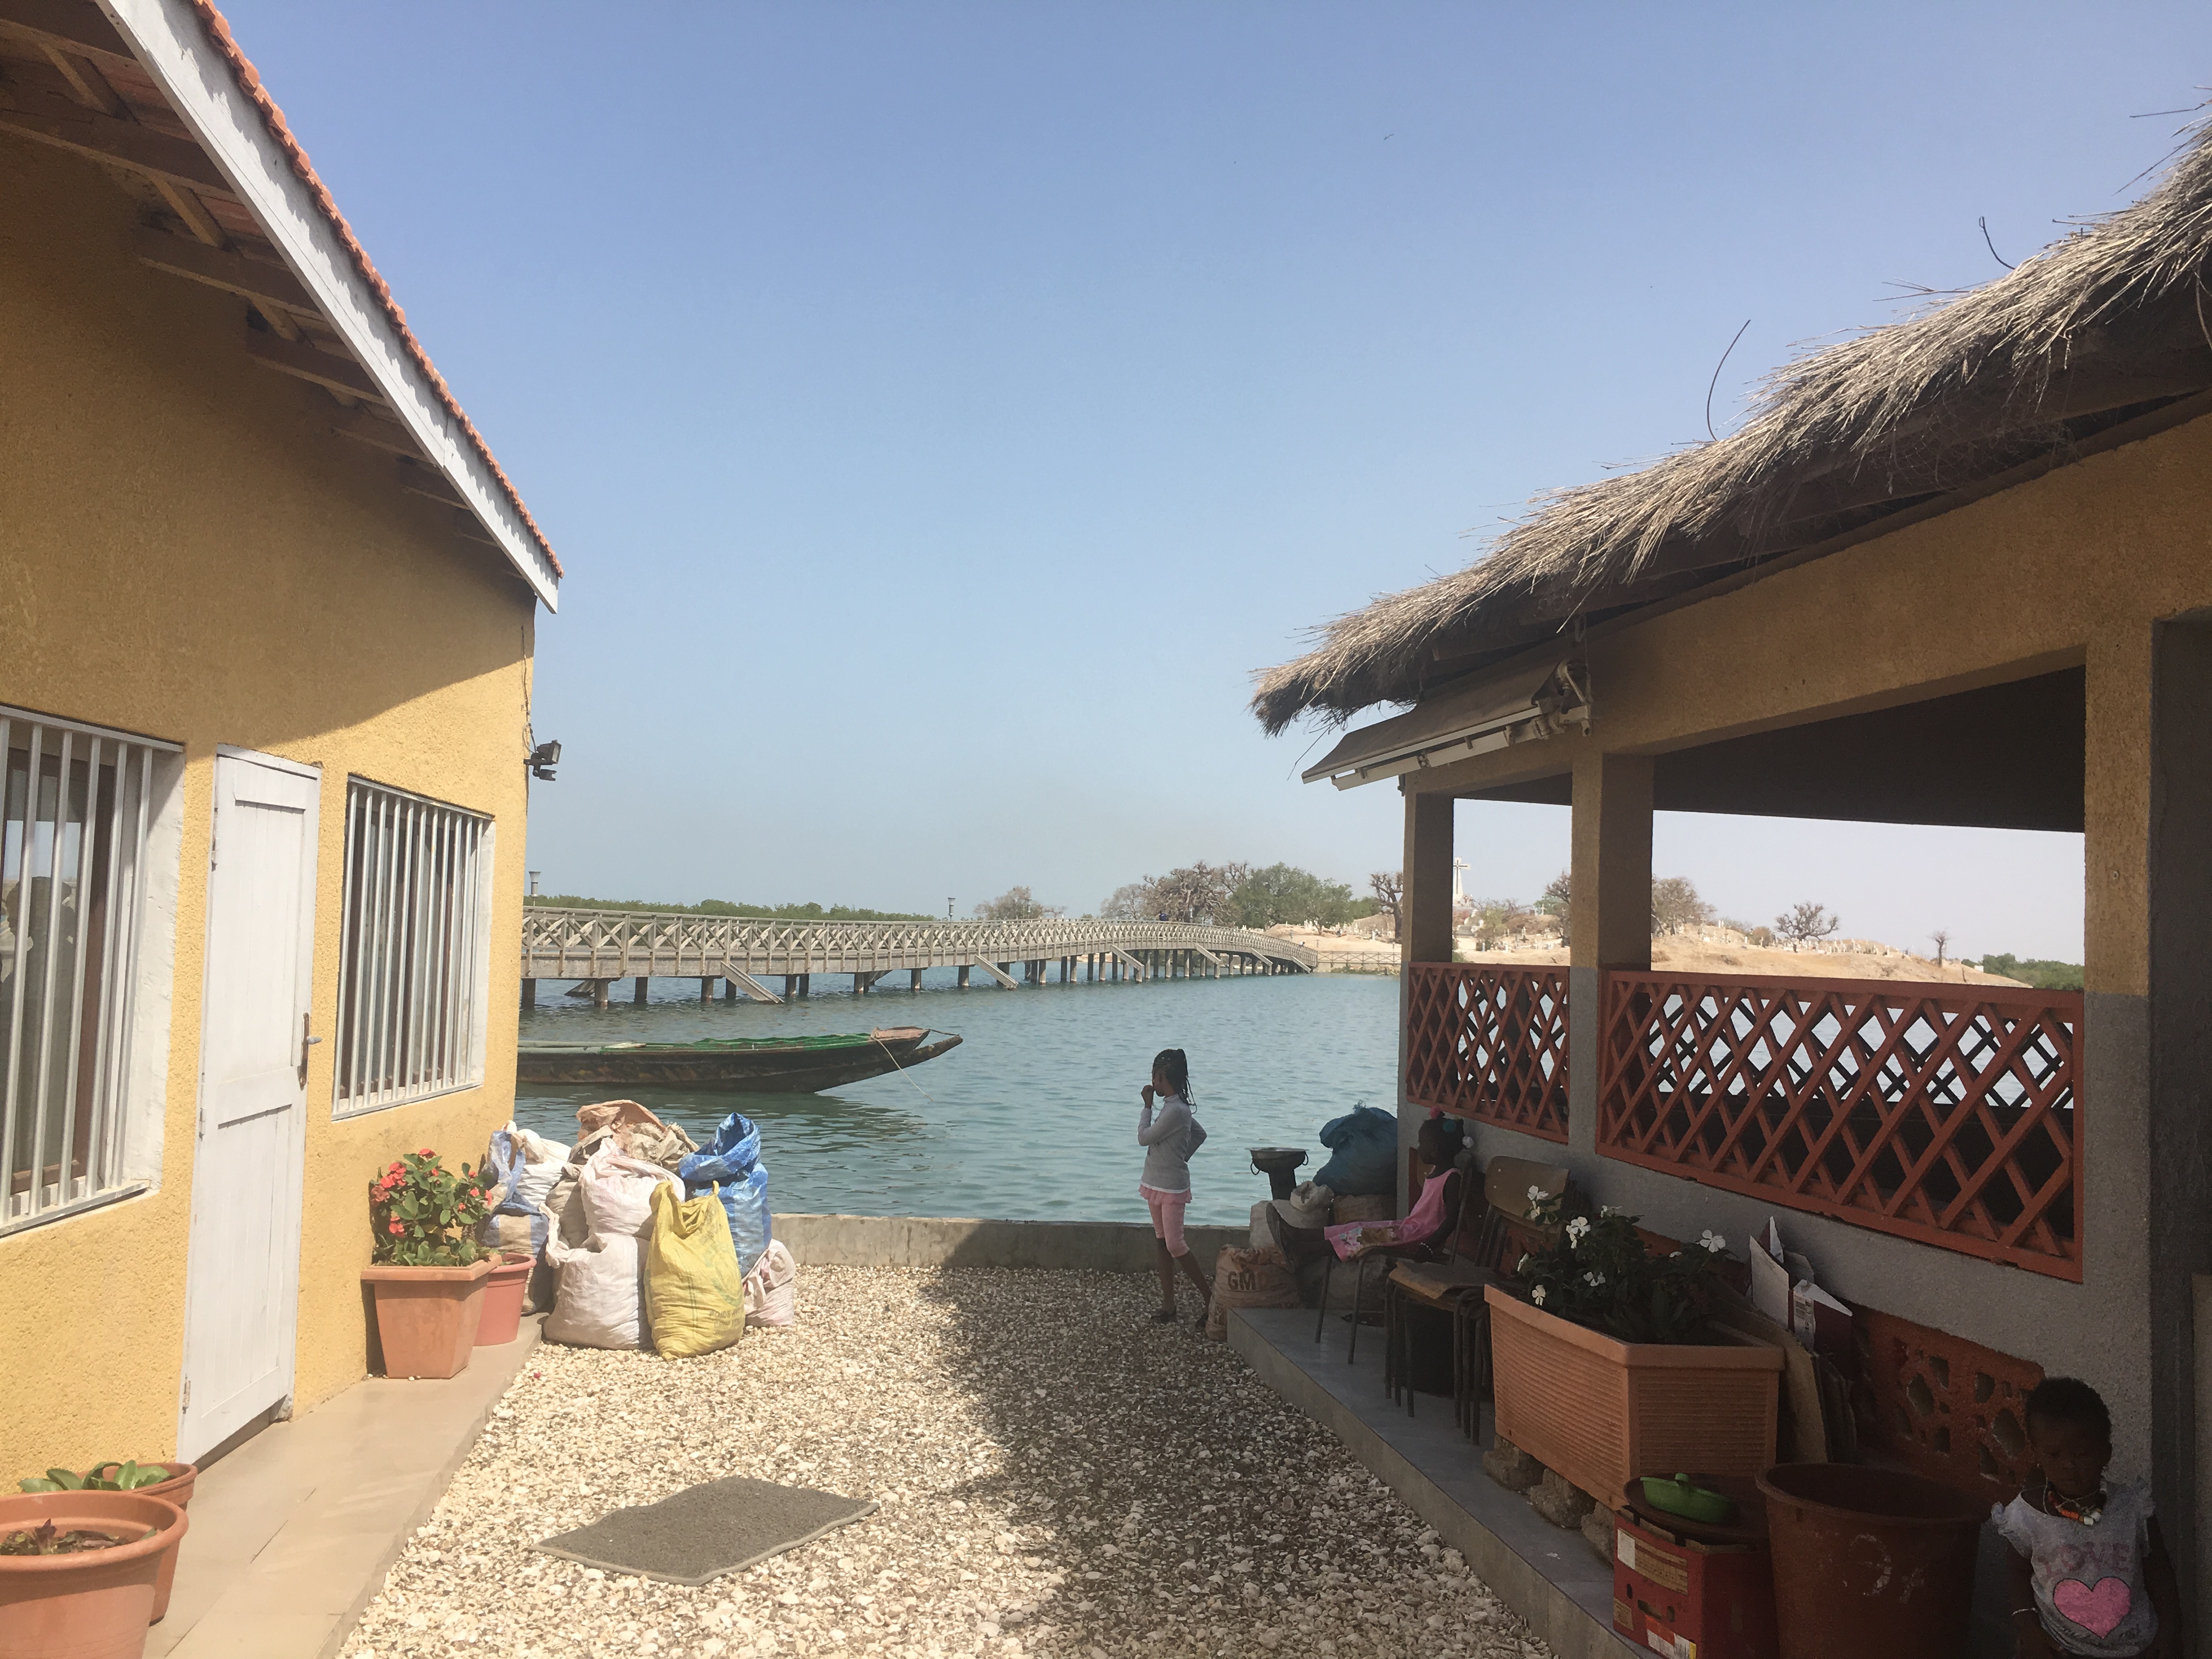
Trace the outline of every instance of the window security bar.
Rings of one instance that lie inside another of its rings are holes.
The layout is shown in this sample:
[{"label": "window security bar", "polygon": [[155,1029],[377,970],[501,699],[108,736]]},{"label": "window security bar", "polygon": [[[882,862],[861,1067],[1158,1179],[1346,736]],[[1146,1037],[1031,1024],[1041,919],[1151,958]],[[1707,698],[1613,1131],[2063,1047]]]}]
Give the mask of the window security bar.
[{"label": "window security bar", "polygon": [[343,921],[335,1099],[336,1115],[351,1115],[477,1085],[483,1079],[492,819],[464,809],[354,778],[348,784]]},{"label": "window security bar", "polygon": [[175,746],[0,707],[0,1232],[30,1224],[120,1191],[129,1099],[129,1042],[146,884],[145,867],[156,752],[173,754]]}]

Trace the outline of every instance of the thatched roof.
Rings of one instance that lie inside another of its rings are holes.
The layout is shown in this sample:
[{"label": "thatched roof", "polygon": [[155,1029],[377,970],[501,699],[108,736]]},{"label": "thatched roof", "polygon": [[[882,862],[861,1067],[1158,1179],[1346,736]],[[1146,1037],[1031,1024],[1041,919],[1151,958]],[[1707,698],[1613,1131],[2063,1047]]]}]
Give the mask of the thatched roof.
[{"label": "thatched roof", "polygon": [[1272,734],[1309,710],[1340,721],[1377,702],[1405,702],[1571,631],[1855,534],[1901,512],[1942,510],[2028,469],[2062,463],[2090,441],[2212,387],[2212,128],[2198,127],[2155,188],[2131,206],[2079,228],[1995,282],[1799,359],[1768,377],[1751,418],[1734,434],[1678,452],[1643,470],[1549,494],[1465,571],[1377,600],[1325,626],[1308,654],[1260,675],[1253,708]]}]

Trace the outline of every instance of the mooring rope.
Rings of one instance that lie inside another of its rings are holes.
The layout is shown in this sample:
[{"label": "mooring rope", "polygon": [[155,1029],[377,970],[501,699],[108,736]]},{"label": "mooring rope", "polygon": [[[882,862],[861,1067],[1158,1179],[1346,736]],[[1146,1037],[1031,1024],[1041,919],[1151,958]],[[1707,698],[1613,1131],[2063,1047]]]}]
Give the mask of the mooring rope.
[{"label": "mooring rope", "polygon": [[[908,1081],[925,1100],[933,1107],[936,1103],[920,1086],[899,1061],[896,1055],[880,1036],[871,1032],[872,1040],[883,1048],[899,1074]],[[923,1028],[924,1037],[939,1032],[939,1028]],[[946,1031],[945,1035],[954,1035]]]}]

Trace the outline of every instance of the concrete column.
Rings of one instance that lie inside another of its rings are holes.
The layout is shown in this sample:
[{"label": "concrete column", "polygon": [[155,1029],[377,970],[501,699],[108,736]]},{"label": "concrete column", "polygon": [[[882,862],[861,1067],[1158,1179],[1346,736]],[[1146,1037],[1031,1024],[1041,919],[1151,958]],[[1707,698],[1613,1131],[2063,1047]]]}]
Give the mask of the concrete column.
[{"label": "concrete column", "polygon": [[726,978],[723,981],[723,1001],[733,1003],[738,999],[739,988],[736,980]]},{"label": "concrete column", "polygon": [[969,965],[962,965],[957,969],[957,988],[962,989],[969,988],[971,969]]},{"label": "concrete column", "polygon": [[593,980],[592,983],[593,1005],[595,1008],[604,1010],[609,1006],[608,988],[611,981],[605,980]]},{"label": "concrete column", "polygon": [[526,1010],[534,1008],[536,1005],[536,993],[537,982],[535,978],[526,977],[520,982],[520,1006]]},{"label": "concrete column", "polygon": [[635,981],[633,1000],[635,1004],[641,1005],[646,1004],[648,1000],[648,977],[643,974],[635,976]]},{"label": "concrete column", "polygon": [[1406,795],[1400,924],[1401,958],[1412,962],[1450,962],[1452,955],[1451,916],[1451,868],[1455,801],[1449,795],[1423,793]]},{"label": "concrete column", "polygon": [[[798,995],[799,976],[787,973],[782,975],[783,984],[783,994],[787,1000]],[[735,988],[732,981],[732,994]]]},{"label": "concrete column", "polygon": [[802,973],[798,977],[798,984],[797,995],[801,999],[808,998],[811,994],[811,974]]},{"label": "concrete column", "polygon": [[[2209,1449],[2198,1441],[2212,1426],[2197,1419],[2199,1390],[2206,1386],[2199,1363],[2196,1278],[2212,1270],[2212,1117],[2206,1109],[2206,1079],[2212,1077],[2212,768],[2208,763],[2208,732],[2212,732],[2212,623],[2170,622],[2153,629],[2147,878],[2148,1024],[2148,1114],[2139,1135],[2129,1125],[2122,1146],[2108,1152],[2103,1135],[2123,1126],[2122,1105],[2087,1088],[2086,1167],[2094,1181],[2107,1168],[2142,1161],[2148,1190],[2148,1226],[2132,1243],[2155,1244],[2148,1253],[2151,1428],[2150,1467],[2162,1531],[2196,1620],[2196,1652],[2212,1632],[2212,1529],[2202,1510],[2208,1494],[2195,1478]],[[2086,1237],[2094,1250],[2101,1233],[2129,1227],[2119,1203],[2107,1210],[2085,1193]],[[2089,790],[2099,788],[2101,732],[2095,700],[2090,702]],[[2106,851],[2093,834],[2085,847],[2091,889],[2096,887]],[[2094,956],[2087,985],[2101,991]]]},{"label": "concrete column", "polygon": [[[1398,931],[1402,963],[1449,963],[1452,957],[1451,898],[1455,798],[1444,793],[1407,791],[1404,797],[1404,825]],[[1407,1100],[1404,1085],[1408,1064],[1409,974],[1401,971],[1397,1100],[1401,1147],[1413,1146],[1425,1110]],[[1407,1179],[1407,1161],[1401,1152],[1397,1163],[1399,1209],[1401,1215],[1411,1202]]]},{"label": "concrete column", "polygon": [[922,988],[922,981],[923,969],[916,968],[909,969],[909,989],[911,993],[919,994]]},{"label": "concrete column", "polygon": [[858,996],[867,994],[870,988],[870,976],[863,973],[855,972],[852,976],[854,995]]},{"label": "concrete column", "polygon": [[1595,1157],[1600,1078],[1602,976],[1605,969],[1648,970],[1650,965],[1650,906],[1652,826],[1652,763],[1649,757],[1589,751],[1577,757],[1572,778],[1569,1015],[1570,1085],[1568,1144],[1576,1159]]},{"label": "concrete column", "polygon": [[699,981],[701,1000],[707,1001],[711,1000],[714,978],[711,976],[702,976]]}]

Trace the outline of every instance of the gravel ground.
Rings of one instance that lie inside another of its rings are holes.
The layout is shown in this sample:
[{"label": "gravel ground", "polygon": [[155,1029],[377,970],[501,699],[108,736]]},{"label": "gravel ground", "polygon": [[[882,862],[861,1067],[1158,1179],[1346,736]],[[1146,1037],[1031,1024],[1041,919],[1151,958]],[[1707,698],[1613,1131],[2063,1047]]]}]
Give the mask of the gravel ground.
[{"label": "gravel ground", "polygon": [[[751,1332],[736,1348],[693,1361],[543,1346],[343,1650],[347,1659],[781,1655],[1294,1656],[1298,1659],[1537,1659],[1549,1651],[1340,1443],[1258,1382],[1238,1357],[1182,1326],[1148,1323],[1157,1290],[1150,1279],[1086,1273],[801,1268],[798,1328]],[[528,1542],[701,1480],[737,1474],[877,1498],[877,1514],[757,1567],[696,1589],[611,1575],[535,1553]]]}]

